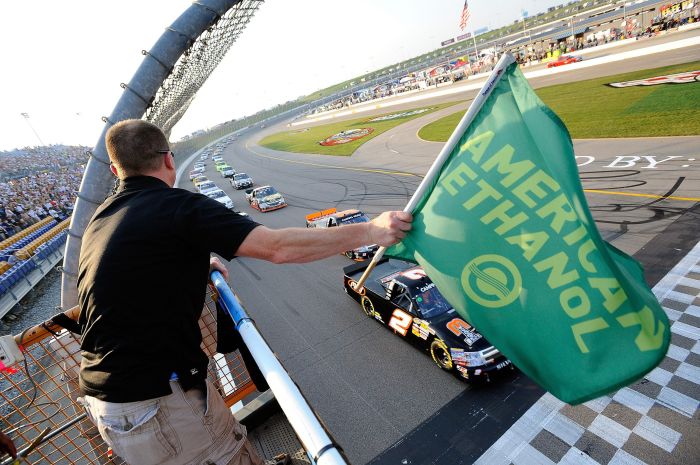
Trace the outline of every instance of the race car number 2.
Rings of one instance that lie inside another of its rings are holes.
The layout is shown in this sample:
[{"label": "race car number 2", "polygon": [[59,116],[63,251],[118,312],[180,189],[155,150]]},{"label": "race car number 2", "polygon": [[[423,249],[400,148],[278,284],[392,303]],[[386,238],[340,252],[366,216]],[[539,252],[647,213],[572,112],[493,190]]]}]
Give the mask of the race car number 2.
[{"label": "race car number 2", "polygon": [[395,309],[389,322],[387,325],[403,336],[405,336],[412,323],[413,319],[411,315],[400,309]]}]

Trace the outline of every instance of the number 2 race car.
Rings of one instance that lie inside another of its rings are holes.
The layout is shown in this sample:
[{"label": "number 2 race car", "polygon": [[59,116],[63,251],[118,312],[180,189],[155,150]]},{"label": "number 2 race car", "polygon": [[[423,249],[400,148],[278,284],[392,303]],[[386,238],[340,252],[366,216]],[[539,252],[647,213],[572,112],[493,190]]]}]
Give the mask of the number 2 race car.
[{"label": "number 2 race car", "polygon": [[429,353],[440,368],[453,373],[466,380],[479,379],[489,380],[493,374],[505,369],[512,370],[513,364],[493,346],[473,327],[460,317],[440,293],[435,285],[419,266],[401,260],[384,259],[379,262],[366,281],[365,286],[358,294],[353,287],[368,266],[362,262],[344,268],[344,285],[346,293],[359,303],[365,313],[390,329],[396,334],[420,349]]},{"label": "number 2 race car", "polygon": [[[322,228],[340,226],[355,223],[368,222],[369,218],[361,211],[354,209],[337,212],[335,208],[324,210],[310,214],[306,216],[306,228]],[[343,254],[349,258],[357,261],[361,261],[372,258],[378,249],[378,245],[375,244],[362,246],[352,250],[347,251]]]}]

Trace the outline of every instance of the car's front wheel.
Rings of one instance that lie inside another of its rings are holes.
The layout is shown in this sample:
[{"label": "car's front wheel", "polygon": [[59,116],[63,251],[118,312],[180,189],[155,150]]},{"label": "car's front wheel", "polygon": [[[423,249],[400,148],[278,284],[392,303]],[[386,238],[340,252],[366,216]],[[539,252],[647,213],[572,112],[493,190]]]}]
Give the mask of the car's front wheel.
[{"label": "car's front wheel", "polygon": [[431,344],[430,348],[430,352],[433,359],[436,364],[441,368],[448,371],[451,371],[453,367],[453,362],[450,355],[449,349],[443,341],[439,339],[435,339]]}]

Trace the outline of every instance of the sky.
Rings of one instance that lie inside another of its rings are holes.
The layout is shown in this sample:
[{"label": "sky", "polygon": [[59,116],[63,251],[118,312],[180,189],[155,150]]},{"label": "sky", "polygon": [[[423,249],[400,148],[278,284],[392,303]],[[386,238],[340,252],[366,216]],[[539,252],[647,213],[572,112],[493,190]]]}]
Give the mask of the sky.
[{"label": "sky", "polygon": [[[192,2],[185,0],[123,0],[110,2],[90,0],[25,0],[0,2],[0,38],[4,44],[0,72],[0,150],[51,144],[95,146],[104,124],[99,118],[110,115],[122,91],[119,84],[130,80],[143,58],[141,50],[150,49],[164,31]],[[291,100],[314,91],[440,47],[440,42],[460,34],[459,22],[464,2],[460,0],[356,0],[352,2],[337,0],[266,0],[241,36],[198,93],[189,110],[172,131],[171,140],[175,141],[187,134]],[[525,11],[532,15],[564,1],[538,0],[469,0],[471,18],[466,31],[486,26],[492,29],[510,23]]]}]

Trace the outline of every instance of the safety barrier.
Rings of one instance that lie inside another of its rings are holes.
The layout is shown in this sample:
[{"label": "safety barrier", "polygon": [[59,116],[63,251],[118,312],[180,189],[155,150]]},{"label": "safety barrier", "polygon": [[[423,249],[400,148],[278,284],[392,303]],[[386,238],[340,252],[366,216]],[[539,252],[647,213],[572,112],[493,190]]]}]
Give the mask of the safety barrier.
[{"label": "safety barrier", "polygon": [[[122,460],[112,455],[107,446],[102,440],[96,428],[86,417],[83,408],[75,401],[79,395],[77,381],[80,362],[79,337],[50,320],[25,331],[14,338],[23,350],[25,362],[0,371],[0,414],[3,422],[0,428],[13,439],[19,454],[26,455],[29,463],[56,464],[123,464]],[[212,299],[208,296],[199,322],[203,340],[202,347],[210,357],[209,377],[224,398],[229,407],[256,390],[238,351],[225,355],[216,353],[217,335],[217,311]],[[77,307],[66,313],[73,319],[77,319]],[[13,460],[6,456],[0,465],[9,465]]]}]

